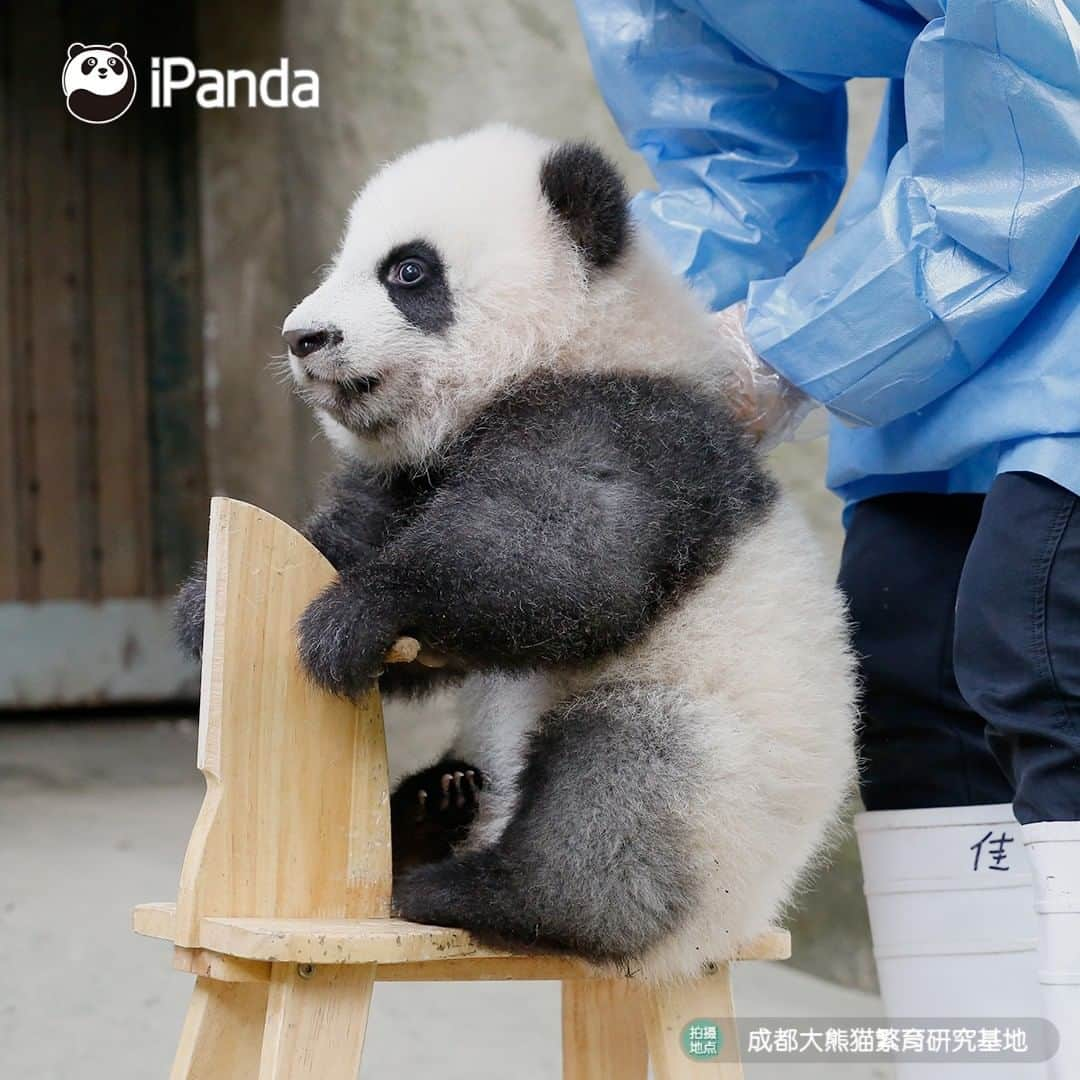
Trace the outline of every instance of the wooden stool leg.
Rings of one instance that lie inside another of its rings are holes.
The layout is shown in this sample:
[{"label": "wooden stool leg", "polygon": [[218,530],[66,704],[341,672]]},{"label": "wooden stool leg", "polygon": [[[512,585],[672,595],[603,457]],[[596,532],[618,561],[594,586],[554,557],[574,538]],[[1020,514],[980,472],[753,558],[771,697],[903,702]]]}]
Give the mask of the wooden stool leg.
[{"label": "wooden stool leg", "polygon": [[267,983],[235,983],[200,977],[196,982],[169,1080],[257,1080],[267,1006],[268,988]]},{"label": "wooden stool leg", "polygon": [[645,1017],[645,1027],[655,1080],[744,1080],[740,1061],[709,1062],[687,1056],[681,1044],[683,1028],[693,1020],[700,1019],[732,1022],[724,1025],[724,1038],[729,1044],[735,1039],[733,1003],[729,965],[724,965],[714,973],[689,982],[656,987],[644,992],[642,1004]]},{"label": "wooden stool leg", "polygon": [[638,994],[624,979],[584,979],[562,982],[562,1036],[564,1080],[646,1080],[648,1069],[648,1055]]},{"label": "wooden stool leg", "polygon": [[375,975],[375,965],[322,965],[306,973],[297,964],[274,963],[272,973],[258,1080],[357,1080]]}]

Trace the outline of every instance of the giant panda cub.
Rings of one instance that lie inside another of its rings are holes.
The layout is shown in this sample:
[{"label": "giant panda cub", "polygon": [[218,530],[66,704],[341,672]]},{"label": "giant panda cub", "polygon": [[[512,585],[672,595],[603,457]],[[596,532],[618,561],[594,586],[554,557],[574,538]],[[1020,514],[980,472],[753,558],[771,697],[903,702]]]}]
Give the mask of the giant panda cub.
[{"label": "giant panda cub", "polygon": [[[305,530],[340,572],[338,580],[310,605],[298,626],[301,659],[314,681],[341,695],[358,695],[381,673],[387,648],[402,633],[453,659],[446,670],[391,666],[381,676],[384,692],[420,692],[451,671],[462,683],[464,726],[442,761],[403,782],[392,798],[396,907],[409,920],[467,928],[485,943],[562,951],[663,979],[694,973],[771,925],[836,818],[852,776],[853,676],[843,606],[806,526],[725,406],[722,346],[705,310],[630,225],[622,179],[599,151],[497,126],[422,146],[378,171],[354,201],[341,247],[323,283],[294,309],[283,326],[296,386],[346,460],[330,497]],[[192,645],[200,639],[197,581],[180,607]]]}]

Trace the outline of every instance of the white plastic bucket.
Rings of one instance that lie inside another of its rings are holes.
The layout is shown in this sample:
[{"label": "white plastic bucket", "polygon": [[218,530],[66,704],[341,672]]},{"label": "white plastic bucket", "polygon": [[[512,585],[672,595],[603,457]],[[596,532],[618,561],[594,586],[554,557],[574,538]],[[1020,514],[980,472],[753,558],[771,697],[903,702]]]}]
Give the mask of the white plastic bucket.
[{"label": "white plastic bucket", "polygon": [[[882,998],[889,1018],[938,1018],[1007,1020],[1041,1016],[1042,1011],[1037,978],[1037,930],[1030,867],[1020,829],[1008,804],[989,806],[863,813],[855,821]],[[986,1080],[989,1065],[955,1062],[939,1065],[898,1065],[897,1080],[939,1076],[947,1080]],[[1045,1080],[1045,1064],[1008,1065],[1009,1080]]]},{"label": "white plastic bucket", "polygon": [[1040,932],[1039,980],[1041,985],[1046,1018],[1058,1028],[1064,1042],[1049,1069],[1054,1080],[1075,1080],[1080,1074],[1080,984],[1080,825],[1075,822],[1043,822],[1025,826],[1023,831],[1029,857],[1035,873],[1034,891]]}]

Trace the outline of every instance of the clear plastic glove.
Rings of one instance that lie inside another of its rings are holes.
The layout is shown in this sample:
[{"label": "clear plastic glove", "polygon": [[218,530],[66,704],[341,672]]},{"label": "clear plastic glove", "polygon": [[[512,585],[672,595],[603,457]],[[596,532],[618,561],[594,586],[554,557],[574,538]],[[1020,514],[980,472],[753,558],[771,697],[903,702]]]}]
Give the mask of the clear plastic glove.
[{"label": "clear plastic glove", "polygon": [[[756,354],[749,342],[744,327],[745,303],[740,302],[717,313],[714,317],[716,328],[724,341],[728,375],[726,388],[731,407],[736,417],[756,436],[760,449],[766,452],[787,441],[817,437],[825,432],[824,412],[816,401],[787,381]],[[804,423],[814,410],[819,410],[814,420],[819,422]]]}]

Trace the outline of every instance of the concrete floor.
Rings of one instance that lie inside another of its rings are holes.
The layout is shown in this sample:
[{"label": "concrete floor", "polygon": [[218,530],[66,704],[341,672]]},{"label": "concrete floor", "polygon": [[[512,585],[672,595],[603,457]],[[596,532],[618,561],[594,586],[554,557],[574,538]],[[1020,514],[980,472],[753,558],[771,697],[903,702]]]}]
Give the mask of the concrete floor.
[{"label": "concrete floor", "polygon": [[[194,724],[188,720],[0,724],[0,1077],[24,1080],[141,1080],[166,1076],[190,986],[191,978],[171,970],[168,947],[129,933],[130,908],[135,902],[172,898],[184,847],[203,789],[194,765]],[[403,1080],[435,1073],[445,1080],[530,1080],[559,1075],[558,986],[539,984],[385,984],[376,992],[365,1056],[364,1077]],[[741,1017],[868,1017],[880,1014],[872,996],[838,988],[781,964],[747,964],[737,973],[737,999]],[[892,1074],[884,1065],[801,1066],[798,1080],[886,1080]],[[792,1072],[780,1064],[747,1067],[748,1080],[782,1080]],[[399,722],[391,727],[392,754],[406,757],[411,739]]]}]

